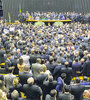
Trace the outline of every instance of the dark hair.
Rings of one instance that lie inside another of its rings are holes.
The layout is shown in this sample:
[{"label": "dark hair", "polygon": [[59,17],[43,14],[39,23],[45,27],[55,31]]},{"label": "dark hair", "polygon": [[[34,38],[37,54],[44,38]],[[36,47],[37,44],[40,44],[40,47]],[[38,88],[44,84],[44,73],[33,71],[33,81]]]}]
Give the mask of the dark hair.
[{"label": "dark hair", "polygon": [[21,66],[23,63],[23,59],[21,58],[19,58],[19,62],[18,62]]},{"label": "dark hair", "polygon": [[51,76],[48,78],[49,82],[52,82],[53,80],[53,76]]},{"label": "dark hair", "polygon": [[75,61],[78,62],[78,59],[76,57]]}]

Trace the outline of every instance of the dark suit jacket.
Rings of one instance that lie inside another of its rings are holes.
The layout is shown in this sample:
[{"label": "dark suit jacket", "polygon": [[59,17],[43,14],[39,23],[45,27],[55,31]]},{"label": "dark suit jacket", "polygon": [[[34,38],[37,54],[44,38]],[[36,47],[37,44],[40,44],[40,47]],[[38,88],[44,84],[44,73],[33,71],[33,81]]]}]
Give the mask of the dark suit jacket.
[{"label": "dark suit jacket", "polygon": [[58,100],[54,98],[56,97],[51,97],[48,93],[45,98],[45,100]]},{"label": "dark suit jacket", "polygon": [[75,62],[77,63],[72,64],[73,74],[74,76],[78,76],[77,71],[81,71],[81,63]]},{"label": "dark suit jacket", "polygon": [[53,74],[54,69],[56,66],[56,64],[48,63],[47,65],[46,63],[47,70],[48,70]]},{"label": "dark suit jacket", "polygon": [[71,85],[71,89],[70,93],[73,94],[76,100],[82,100],[82,95],[84,91],[85,87],[81,85],[73,85],[72,87]]},{"label": "dark suit jacket", "polygon": [[68,93],[59,93],[58,98],[58,100],[74,100],[74,96],[71,94],[67,92]]},{"label": "dark suit jacket", "polygon": [[27,84],[27,79],[33,76],[32,75],[32,74],[28,72],[20,72],[19,74],[20,82],[22,85],[25,84]]},{"label": "dark suit jacket", "polygon": [[65,73],[66,75],[65,83],[68,84],[70,84],[71,78],[73,71],[72,73],[72,68],[71,67],[65,68],[67,67],[63,67],[62,69],[61,67],[61,73]]},{"label": "dark suit jacket", "polygon": [[53,73],[54,79],[58,79],[56,78],[60,77],[61,73],[61,68],[65,67],[63,66],[65,65],[57,65],[54,70]]},{"label": "dark suit jacket", "polygon": [[23,92],[24,92],[26,97],[31,100],[40,100],[40,96],[42,95],[42,91],[41,88],[36,85],[31,85],[25,84],[23,87]]},{"label": "dark suit jacket", "polygon": [[90,76],[90,60],[87,60],[84,65],[83,67],[82,74],[85,76]]},{"label": "dark suit jacket", "polygon": [[40,74],[35,78],[35,83],[39,86],[40,86],[42,90],[44,88],[43,84],[44,80],[48,77],[48,75],[44,73]]},{"label": "dark suit jacket", "polygon": [[46,81],[45,80],[43,84],[44,86],[44,91],[43,89],[44,94],[43,92],[44,95],[49,94],[51,90],[56,88],[57,82],[58,81],[51,81],[53,82]]}]

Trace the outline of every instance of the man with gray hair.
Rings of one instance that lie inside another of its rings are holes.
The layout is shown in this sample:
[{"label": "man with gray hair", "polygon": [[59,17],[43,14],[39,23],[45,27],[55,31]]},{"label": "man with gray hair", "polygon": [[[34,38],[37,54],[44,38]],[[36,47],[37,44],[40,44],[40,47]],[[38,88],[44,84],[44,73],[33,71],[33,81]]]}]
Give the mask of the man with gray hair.
[{"label": "man with gray hair", "polygon": [[17,90],[14,90],[11,94],[11,100],[24,100],[24,98],[19,97],[19,94]]},{"label": "man with gray hair", "polygon": [[40,96],[42,95],[42,91],[40,87],[38,85],[34,85],[34,79],[32,77],[27,80],[27,85],[26,83],[23,87],[23,92],[24,92],[26,97],[28,98],[26,99],[35,100],[40,100]]}]

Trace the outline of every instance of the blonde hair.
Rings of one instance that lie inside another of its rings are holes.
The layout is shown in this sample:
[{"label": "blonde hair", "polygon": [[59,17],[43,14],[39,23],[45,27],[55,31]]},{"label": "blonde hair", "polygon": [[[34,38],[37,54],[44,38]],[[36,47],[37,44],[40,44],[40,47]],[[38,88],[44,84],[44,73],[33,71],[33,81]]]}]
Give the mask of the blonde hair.
[{"label": "blonde hair", "polygon": [[19,82],[20,81],[16,78],[13,79],[13,84],[14,86],[18,84]]},{"label": "blonde hair", "polygon": [[47,69],[47,68],[44,64],[41,66],[43,69],[45,73]]}]

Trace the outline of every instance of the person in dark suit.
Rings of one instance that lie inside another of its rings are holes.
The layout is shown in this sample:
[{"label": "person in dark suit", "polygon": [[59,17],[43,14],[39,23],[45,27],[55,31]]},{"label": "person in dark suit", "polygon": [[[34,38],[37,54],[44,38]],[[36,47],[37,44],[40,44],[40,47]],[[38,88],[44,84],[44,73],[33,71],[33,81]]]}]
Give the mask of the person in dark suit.
[{"label": "person in dark suit", "polygon": [[33,49],[31,49],[31,52],[29,56],[30,56],[30,61],[31,67],[33,63],[36,63],[37,57],[35,54],[35,50]]},{"label": "person in dark suit", "polygon": [[65,83],[68,85],[69,85],[71,80],[72,75],[73,71],[72,73],[72,68],[67,66],[70,64],[67,62],[65,62],[65,67],[61,68],[61,73],[65,73],[66,75]]},{"label": "person in dark suit", "polygon": [[83,67],[82,74],[85,76],[90,76],[90,54],[88,54],[88,58]]},{"label": "person in dark suit", "polygon": [[73,76],[78,76],[79,75],[82,68],[81,67],[81,63],[77,61],[79,60],[76,58],[75,61],[76,62],[72,64],[73,74]]},{"label": "person in dark suit", "polygon": [[51,55],[49,58],[49,63],[46,64],[47,70],[48,70],[53,74],[54,69],[56,66],[57,65],[53,63],[54,61],[53,57]]},{"label": "person in dark suit", "polygon": [[81,85],[80,84],[80,79],[78,78],[76,78],[76,85],[71,85],[70,88],[70,93],[74,95],[75,99],[76,100],[82,100],[82,95],[85,89],[85,87]]},{"label": "person in dark suit", "polygon": [[9,87],[9,91],[10,93],[14,91],[15,90],[17,90],[19,93],[19,95],[22,90],[22,85],[20,84],[18,79],[16,77],[13,81],[13,85]]},{"label": "person in dark suit", "polygon": [[44,81],[43,83],[44,87],[43,92],[43,97],[45,98],[46,95],[50,93],[51,90],[56,88],[57,82],[58,81],[53,80],[53,76],[49,76],[48,80]]},{"label": "person in dark suit", "polygon": [[17,90],[13,90],[11,94],[11,99],[9,100],[26,100],[24,98],[20,97],[20,96]]},{"label": "person in dark suit", "polygon": [[58,77],[57,81],[57,85],[56,88],[57,92],[64,92],[64,88],[66,84],[65,85],[64,81],[66,77],[66,75],[67,74],[63,73],[62,72],[61,77]]},{"label": "person in dark suit", "polygon": [[58,100],[75,100],[74,97],[75,96],[69,93],[69,88],[67,87],[65,87],[65,92],[63,93],[59,93],[58,96]]},{"label": "person in dark suit", "polygon": [[14,66],[14,69],[13,74],[18,74],[19,73],[19,69],[17,67],[18,59],[17,61],[17,56],[15,56],[13,60],[10,62],[12,62],[12,66]]},{"label": "person in dark suit", "polygon": [[[6,53],[4,49],[3,51],[3,46],[1,46],[0,49],[0,64],[3,63],[5,63],[5,59],[4,54]],[[3,66],[2,65],[2,67],[3,67]]]},{"label": "person in dark suit", "polygon": [[61,64],[60,59],[59,61],[58,59],[57,64],[53,72],[54,79],[58,79],[56,78],[60,77],[61,73],[61,68],[63,68],[65,66]]},{"label": "person in dark suit", "polygon": [[48,78],[48,75],[45,73],[44,72],[43,68],[40,68],[39,70],[40,74],[35,78],[35,83],[39,86],[40,86],[43,91],[44,86],[43,85],[44,80]]},{"label": "person in dark suit", "polygon": [[25,71],[24,72],[20,72],[19,75],[20,82],[22,85],[27,84],[27,79],[33,76],[32,71],[31,73],[28,67],[25,67],[24,69]]},{"label": "person in dark suit", "polygon": [[40,100],[40,96],[42,95],[42,90],[38,85],[34,85],[34,79],[32,77],[28,79],[27,82],[29,84],[25,84],[23,87],[23,92],[24,92],[26,97],[28,98],[26,99],[35,100]]},{"label": "person in dark suit", "polygon": [[35,76],[39,75],[39,70],[41,67],[41,59],[39,58],[37,58],[37,62],[33,64],[32,65],[32,72],[34,77],[37,77]]},{"label": "person in dark suit", "polygon": [[57,100],[57,96],[56,98],[57,94],[57,91],[54,89],[53,88],[50,92],[50,96],[49,94],[46,95],[45,100]]}]

